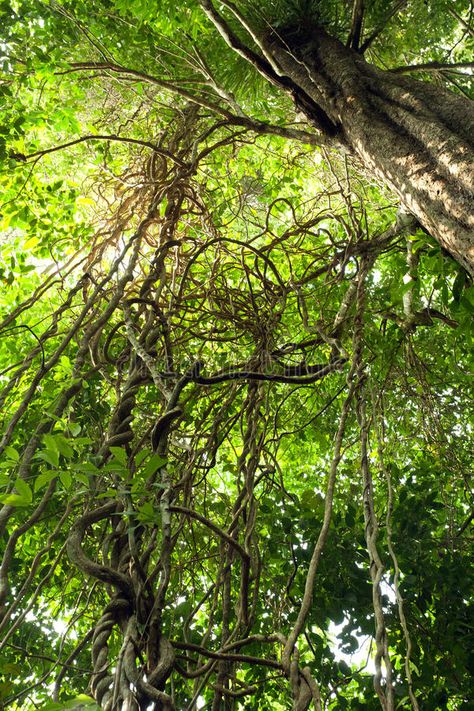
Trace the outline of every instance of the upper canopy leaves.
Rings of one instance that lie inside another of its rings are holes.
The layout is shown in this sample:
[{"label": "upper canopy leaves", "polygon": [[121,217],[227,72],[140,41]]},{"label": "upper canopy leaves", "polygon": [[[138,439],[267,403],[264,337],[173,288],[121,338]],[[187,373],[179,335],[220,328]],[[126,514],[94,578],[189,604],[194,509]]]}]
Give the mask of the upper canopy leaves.
[{"label": "upper canopy leaves", "polygon": [[[472,486],[469,478],[472,393],[473,286],[464,271],[407,216],[398,214],[395,199],[347,158],[317,147],[317,131],[296,120],[291,100],[228,48],[198,3],[133,3],[2,4],[4,70],[0,127],[3,153],[0,264],[0,398],[2,414],[0,520],[3,559],[0,571],[0,702],[13,709],[93,706],[85,690],[104,708],[248,709],[365,708],[469,709],[472,696]],[[457,16],[468,23],[468,2],[412,2],[403,3],[366,50],[372,61],[391,66],[466,57],[472,38]],[[280,29],[313,13],[341,38],[348,38],[359,3],[272,3],[262,8],[238,4],[248,20]],[[359,47],[376,32],[397,5],[371,2],[364,9]],[[235,33],[256,53],[259,49],[227,3],[216,4]],[[451,83],[453,74],[437,72],[436,81]],[[470,76],[455,77],[467,92]]]}]

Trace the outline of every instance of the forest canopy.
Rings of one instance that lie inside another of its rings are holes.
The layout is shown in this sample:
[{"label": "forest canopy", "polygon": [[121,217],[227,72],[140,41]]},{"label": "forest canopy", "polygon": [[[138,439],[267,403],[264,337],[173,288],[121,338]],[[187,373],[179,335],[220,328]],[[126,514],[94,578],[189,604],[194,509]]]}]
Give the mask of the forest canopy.
[{"label": "forest canopy", "polygon": [[98,0],[0,0],[0,66],[0,708],[19,710],[189,711],[460,710],[474,709],[473,489],[472,470],[474,295],[474,5],[467,0],[264,0],[259,6],[249,0]]}]

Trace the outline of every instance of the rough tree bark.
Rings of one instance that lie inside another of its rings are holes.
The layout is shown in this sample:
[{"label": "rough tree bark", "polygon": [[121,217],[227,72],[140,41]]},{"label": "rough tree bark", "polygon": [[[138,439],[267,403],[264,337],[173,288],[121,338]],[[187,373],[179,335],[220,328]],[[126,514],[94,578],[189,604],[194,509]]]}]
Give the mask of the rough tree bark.
[{"label": "rough tree bark", "polygon": [[226,21],[215,9],[210,0],[200,0],[204,10],[231,47],[251,63],[266,77],[292,95],[297,105],[317,127],[359,157],[366,169],[386,183],[399,197],[402,203],[419,221],[424,228],[474,277],[474,102],[439,87],[382,70],[366,62],[358,52],[346,46],[319,27],[308,24],[260,35],[251,28],[234,4],[228,0],[222,1],[258,45],[263,55],[256,54],[235,35]]},{"label": "rough tree bark", "polygon": [[[310,31],[281,33],[265,41],[266,52],[280,68],[286,90],[291,90],[300,109],[324,131],[335,133],[338,140],[357,156],[371,173],[382,179],[399,197],[404,206],[416,217],[424,228],[474,277],[474,102],[434,85],[381,70],[368,63],[357,53],[318,27]],[[327,125],[321,122],[321,108],[327,118]]]}]

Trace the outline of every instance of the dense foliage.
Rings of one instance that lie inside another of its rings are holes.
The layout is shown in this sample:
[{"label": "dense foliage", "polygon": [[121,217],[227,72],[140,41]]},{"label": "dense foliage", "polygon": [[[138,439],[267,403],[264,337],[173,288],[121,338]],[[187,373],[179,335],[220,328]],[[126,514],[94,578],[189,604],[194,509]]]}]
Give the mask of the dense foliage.
[{"label": "dense foliage", "polygon": [[[0,707],[15,709],[276,709],[472,709],[473,688],[472,403],[474,287],[468,275],[351,156],[332,149],[300,117],[289,98],[225,43],[199,2],[128,0],[50,2],[0,2],[2,72],[1,77],[0,370],[2,428],[0,471]],[[414,74],[467,96],[472,93],[473,7],[465,0],[369,2],[269,0],[259,11],[250,3],[220,3],[220,10],[241,37],[240,11],[253,27],[294,28],[311,19],[365,51],[372,62],[389,69],[423,64]]]}]

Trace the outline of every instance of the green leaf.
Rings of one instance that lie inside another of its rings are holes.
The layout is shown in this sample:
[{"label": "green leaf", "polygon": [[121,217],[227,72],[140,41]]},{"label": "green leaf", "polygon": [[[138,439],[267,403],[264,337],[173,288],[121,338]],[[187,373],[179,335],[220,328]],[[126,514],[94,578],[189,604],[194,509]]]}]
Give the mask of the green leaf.
[{"label": "green leaf", "polygon": [[146,479],[154,474],[161,468],[166,465],[167,459],[157,454],[153,454],[142,470],[142,476]]},{"label": "green leaf", "polygon": [[453,284],[452,291],[453,298],[456,303],[459,303],[462,295],[466,280],[466,275],[464,270],[458,272]]},{"label": "green leaf", "polygon": [[73,422],[68,423],[68,428],[72,436],[75,437],[81,432],[81,426],[79,423]]},{"label": "green leaf", "polygon": [[71,465],[73,470],[85,473],[85,474],[96,475],[100,473],[99,468],[94,464],[90,462],[85,462],[83,463],[75,463]]},{"label": "green leaf", "polygon": [[151,449],[147,448],[142,448],[137,454],[135,458],[135,463],[138,468],[142,463],[146,457],[150,456],[152,453]]},{"label": "green leaf", "polygon": [[20,458],[20,456],[17,450],[11,446],[9,446],[9,445],[5,447],[5,452],[8,458],[16,462],[18,462]]},{"label": "green leaf", "polygon": [[57,440],[56,435],[50,434],[44,434],[43,437],[43,441],[48,451],[54,451],[59,452],[57,445]]},{"label": "green leaf", "polygon": [[58,476],[58,472],[49,470],[40,474],[36,477],[34,486],[35,492],[39,491],[42,488],[52,480]]},{"label": "green leaf", "polygon": [[59,452],[55,449],[53,450],[44,450],[40,451],[35,454],[35,458],[41,459],[45,461],[55,468],[59,467]]},{"label": "green leaf", "polygon": [[129,470],[121,464],[115,460],[113,460],[104,465],[101,469],[102,472],[111,472],[120,476],[123,478],[128,478],[129,474]]},{"label": "green leaf", "polygon": [[11,506],[18,507],[28,506],[31,503],[22,496],[15,494],[0,495],[0,503]]},{"label": "green leaf", "polygon": [[472,287],[464,291],[464,293],[460,299],[460,304],[466,312],[470,314],[474,314],[474,288]]},{"label": "green leaf", "polygon": [[128,463],[128,458],[124,448],[120,447],[112,446],[110,450],[116,460],[121,464],[126,467],[127,467]]},{"label": "green leaf", "polygon": [[64,436],[60,434],[55,434],[55,440],[56,446],[58,450],[61,455],[68,459],[72,458],[74,455],[74,451],[67,440]]},{"label": "green leaf", "polygon": [[31,503],[33,497],[33,493],[31,488],[25,480],[19,478],[15,481],[14,485],[18,493],[27,503]]},{"label": "green leaf", "polygon": [[71,475],[68,471],[64,470],[59,473],[59,477],[61,482],[66,489],[70,489],[72,483],[72,479]]},{"label": "green leaf", "polygon": [[160,516],[159,509],[155,509],[151,502],[146,502],[138,507],[137,516],[138,520],[143,523],[150,524],[154,524],[158,523]]}]

